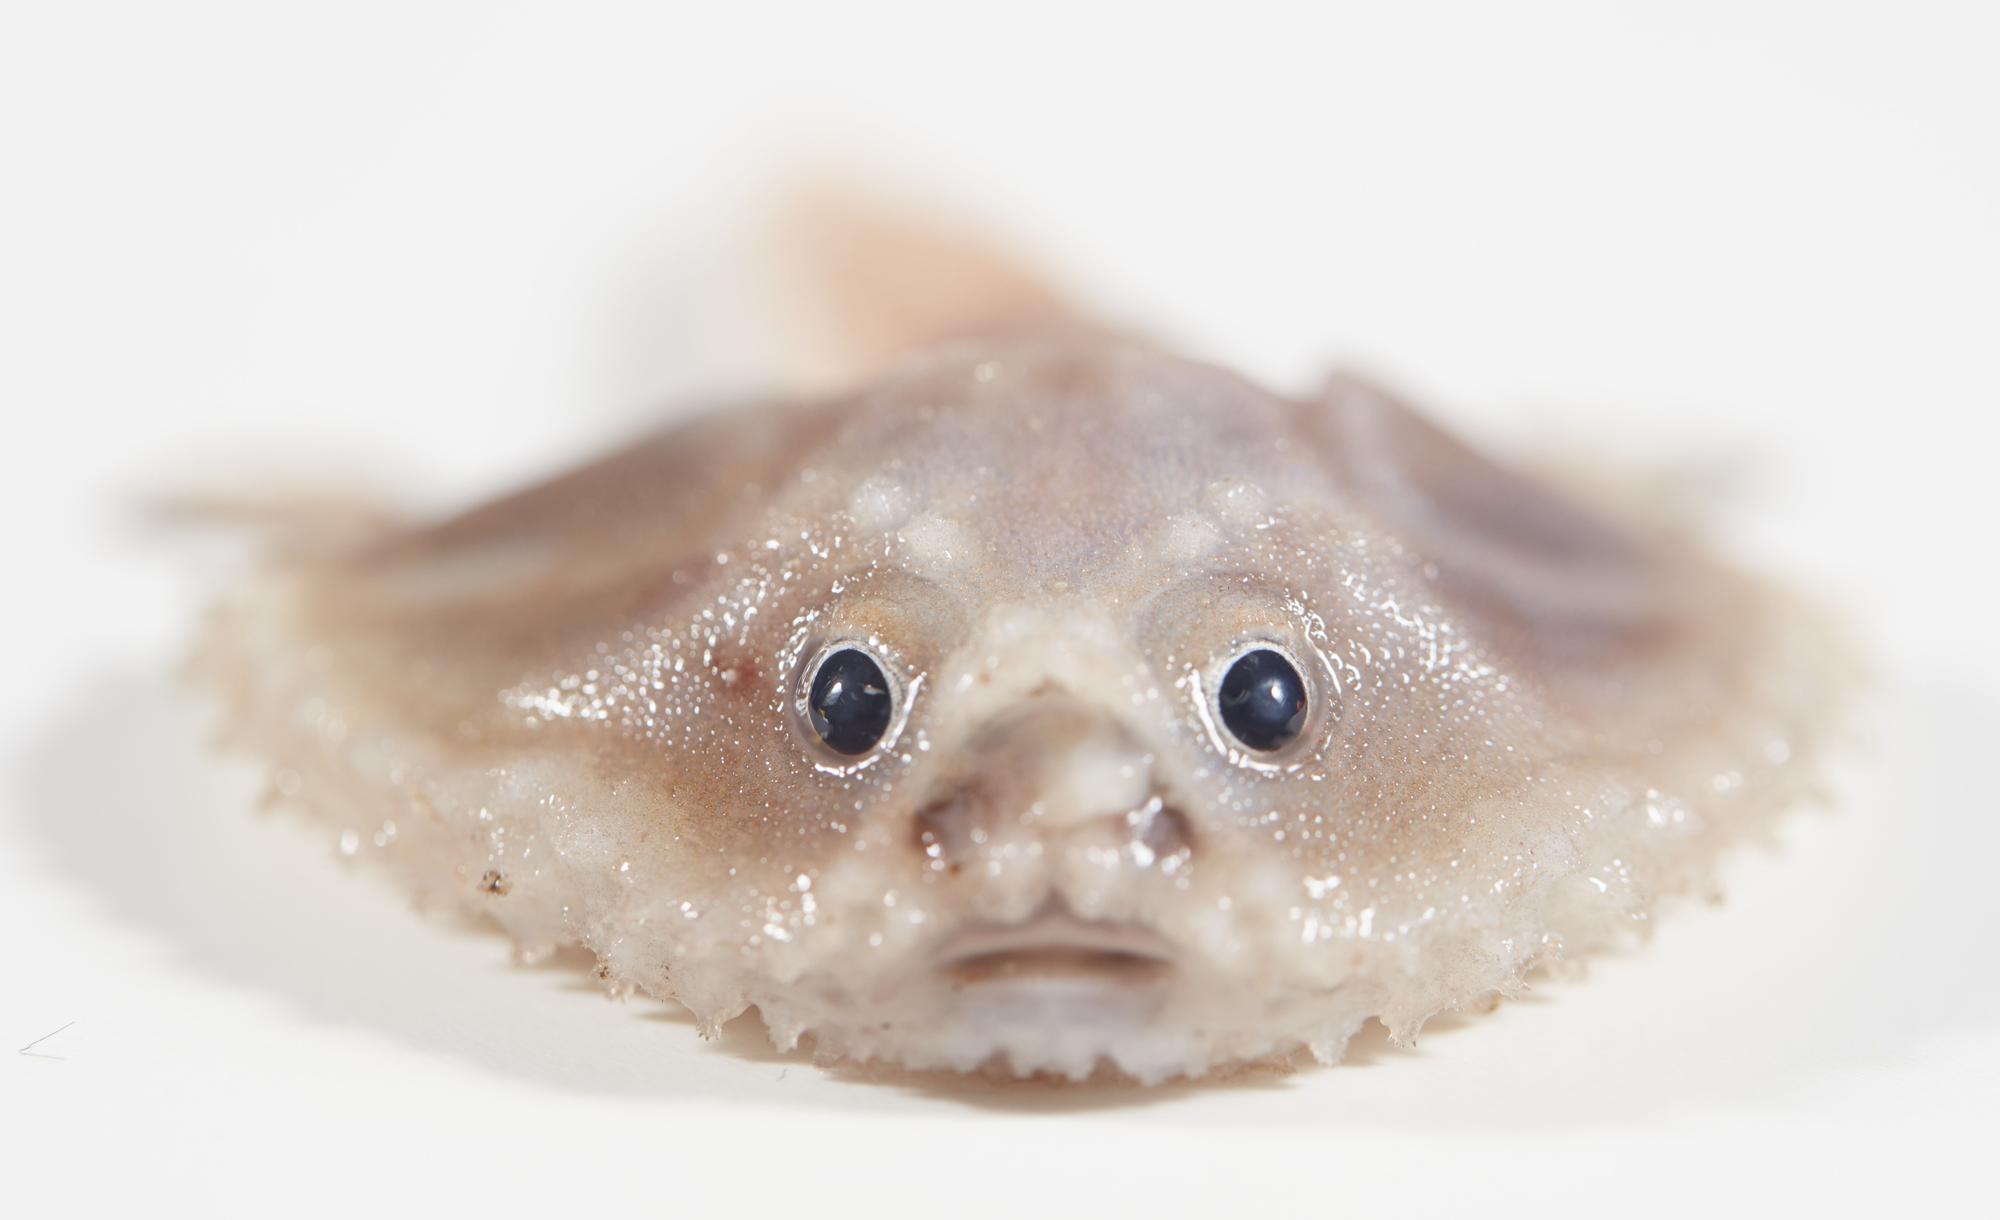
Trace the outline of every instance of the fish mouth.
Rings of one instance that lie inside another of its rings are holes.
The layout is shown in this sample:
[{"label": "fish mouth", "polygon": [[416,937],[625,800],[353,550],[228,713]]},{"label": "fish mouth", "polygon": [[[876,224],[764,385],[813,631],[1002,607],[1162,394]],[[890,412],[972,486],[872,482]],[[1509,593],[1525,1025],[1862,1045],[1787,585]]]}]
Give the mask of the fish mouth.
[{"label": "fish mouth", "polygon": [[1140,924],[1083,919],[1060,910],[1043,912],[1019,924],[975,924],[953,934],[940,948],[935,961],[938,973],[956,988],[1051,984],[1139,987],[1162,982],[1173,972],[1176,954],[1168,940]]}]

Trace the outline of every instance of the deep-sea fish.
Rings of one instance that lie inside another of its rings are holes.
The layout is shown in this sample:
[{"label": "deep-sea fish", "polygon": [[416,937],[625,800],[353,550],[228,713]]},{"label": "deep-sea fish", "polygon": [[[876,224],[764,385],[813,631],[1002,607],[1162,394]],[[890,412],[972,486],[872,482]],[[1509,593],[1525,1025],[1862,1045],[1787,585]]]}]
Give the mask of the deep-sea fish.
[{"label": "deep-sea fish", "polygon": [[1405,1040],[1431,1015],[1515,993],[1533,969],[1642,929],[1662,899],[1707,888],[1714,859],[1814,790],[1845,680],[1840,649],[1816,609],[1725,560],[1685,528],[1520,472],[1464,445],[1386,391],[1351,376],[1290,396],[1134,338],[1039,311],[911,350],[851,389],[683,421],[589,465],[449,518],[292,538],[221,599],[198,648],[198,670],[224,696],[228,737],[269,761],[276,790],[431,900],[487,915],[530,952],[581,944],[608,985],[683,1003],[709,1032],[754,1006],[777,1043],[832,1059],[1081,1078],[1108,1069],[1145,1083],[1306,1052],[1329,1063],[1371,1017]]}]

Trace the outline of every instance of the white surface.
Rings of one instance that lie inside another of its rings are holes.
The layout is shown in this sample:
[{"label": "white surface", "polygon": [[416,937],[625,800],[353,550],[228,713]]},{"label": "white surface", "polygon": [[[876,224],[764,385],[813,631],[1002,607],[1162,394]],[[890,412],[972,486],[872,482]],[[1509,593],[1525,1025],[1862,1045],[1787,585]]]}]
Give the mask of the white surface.
[{"label": "white surface", "polygon": [[[2000,666],[1992,620],[1993,412],[2000,407],[2000,86],[1990,5],[1792,5],[1327,5],[1304,27],[1240,4],[1191,22],[1029,7],[461,5],[11,4],[0,18],[0,392],[8,422],[0,850],[0,1190],[18,1216],[208,1203],[226,1211],[530,1213],[616,1202],[687,1214],[1050,1214],[1546,1212],[1670,1214],[1895,1206],[1980,1191],[2000,1103],[2000,988],[1993,949]],[[295,822],[253,817],[250,769],[212,760],[167,673],[200,591],[181,557],[130,527],[129,496],[224,454],[274,456],[286,471],[364,470],[434,504],[489,490],[599,444],[660,402],[756,378],[761,352],[729,331],[728,222],[761,174],[834,151],[991,219],[1113,310],[1287,386],[1336,356],[1373,365],[1485,438],[1532,446],[1553,422],[1661,459],[1741,462],[1757,494],[1720,510],[1743,547],[1840,597],[1876,649],[1875,735],[1832,817],[1798,817],[1775,853],[1734,861],[1726,906],[1673,912],[1655,942],[1485,1017],[1438,1021],[1414,1053],[1370,1038],[1337,1070],[1148,1092],[965,1088],[834,1075],[768,1051],[746,1022],[712,1046],[659,1004],[608,1005],[573,965],[514,970],[496,936],[424,920]]]}]

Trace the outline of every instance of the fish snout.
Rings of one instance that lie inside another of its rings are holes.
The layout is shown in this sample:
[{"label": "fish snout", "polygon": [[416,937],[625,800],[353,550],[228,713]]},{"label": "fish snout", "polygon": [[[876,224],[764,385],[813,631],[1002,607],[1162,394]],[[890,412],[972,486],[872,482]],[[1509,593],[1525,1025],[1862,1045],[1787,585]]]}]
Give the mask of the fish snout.
[{"label": "fish snout", "polygon": [[1064,848],[1079,845],[1110,851],[1142,867],[1189,855],[1194,837],[1187,819],[1159,785],[1154,753],[1117,717],[1058,691],[1042,691],[982,727],[967,741],[960,766],[941,782],[914,816],[914,842],[934,868],[956,872],[977,860],[990,875],[1012,858],[1054,859]]}]

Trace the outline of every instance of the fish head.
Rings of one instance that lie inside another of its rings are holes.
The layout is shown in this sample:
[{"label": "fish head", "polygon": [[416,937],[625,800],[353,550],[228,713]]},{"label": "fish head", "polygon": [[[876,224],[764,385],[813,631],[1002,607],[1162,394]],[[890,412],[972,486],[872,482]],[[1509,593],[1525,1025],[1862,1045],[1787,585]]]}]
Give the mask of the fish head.
[{"label": "fish head", "polygon": [[1305,1046],[1334,1052],[1361,1021],[1393,1002],[1391,976],[1434,983],[1435,925],[1484,909],[1534,862],[1520,854],[1548,734],[1530,690],[1441,604],[1424,565],[1362,502],[1303,422],[1309,410],[1212,369],[1133,348],[1030,343],[931,353],[846,407],[842,422],[707,575],[707,587],[602,664],[587,718],[621,728],[620,781],[666,811],[655,922],[672,930],[660,969],[697,1012],[729,1013],[754,1003],[784,1042],[810,1033],[824,1053],[924,1067],[1088,1074],[1104,1062],[1147,1080]]}]

